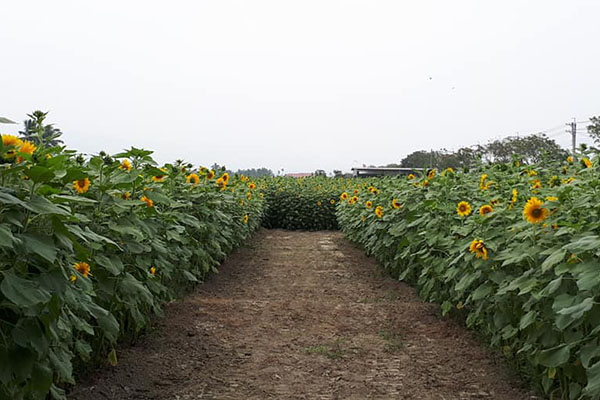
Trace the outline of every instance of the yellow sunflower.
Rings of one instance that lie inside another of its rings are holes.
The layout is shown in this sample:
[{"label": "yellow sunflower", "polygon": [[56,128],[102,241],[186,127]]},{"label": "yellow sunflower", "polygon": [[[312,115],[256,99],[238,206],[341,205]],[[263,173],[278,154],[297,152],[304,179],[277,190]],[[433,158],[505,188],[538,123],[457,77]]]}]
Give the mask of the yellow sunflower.
[{"label": "yellow sunflower", "polygon": [[344,201],[348,199],[349,196],[348,193],[344,192],[340,195],[340,200]]},{"label": "yellow sunflower", "polygon": [[462,201],[458,203],[457,208],[457,212],[459,216],[464,217],[470,215],[471,211],[471,207],[469,203],[465,201]]},{"label": "yellow sunflower", "polygon": [[147,207],[150,208],[154,206],[154,204],[153,200],[145,196],[143,196],[139,199],[144,202],[145,202]]},{"label": "yellow sunflower", "polygon": [[226,183],[223,179],[222,177],[221,177],[216,180],[216,185],[221,188],[224,189],[225,189],[227,184]]},{"label": "yellow sunflower", "polygon": [[248,185],[248,186],[250,190],[254,190],[256,188],[256,184],[252,182]]},{"label": "yellow sunflower", "polygon": [[246,225],[247,224],[249,220],[249,216],[246,214],[245,216],[244,214],[243,221]]},{"label": "yellow sunflower", "polygon": [[152,276],[155,276],[157,270],[156,269],[153,265],[152,267],[150,267],[149,271]]},{"label": "yellow sunflower", "polygon": [[193,173],[186,176],[186,182],[189,183],[193,184],[195,186],[199,184],[200,180],[199,176],[197,174]]},{"label": "yellow sunflower", "polygon": [[221,177],[221,178],[225,183],[226,184],[228,183],[229,179],[229,175],[226,171]]},{"label": "yellow sunflower", "polygon": [[488,251],[484,244],[483,240],[476,239],[471,242],[469,249],[470,252],[475,254],[477,258],[482,258],[483,260],[487,260],[488,258]]},{"label": "yellow sunflower", "polygon": [[88,191],[90,186],[90,181],[87,177],[79,180],[75,180],[73,183],[73,188],[80,194],[82,194]]},{"label": "yellow sunflower", "polygon": [[552,176],[548,182],[549,186],[552,187],[560,186],[561,182],[559,177],[555,175],[553,176]]},{"label": "yellow sunflower", "polygon": [[12,135],[8,135],[4,134],[5,135],[1,135],[3,145],[6,147],[12,146],[17,147],[21,146],[24,142],[16,136]]},{"label": "yellow sunflower", "polygon": [[574,162],[574,158],[572,156],[568,156],[566,160],[568,163],[572,164]]},{"label": "yellow sunflower", "polygon": [[544,203],[535,197],[531,197],[527,202],[523,210],[523,214],[525,219],[530,223],[535,224],[539,223],[543,221],[547,218],[548,214],[548,210],[542,207]]},{"label": "yellow sunflower", "polygon": [[430,170],[429,170],[427,175],[428,179],[429,180],[433,179],[435,177],[436,173],[436,169],[432,169]]},{"label": "yellow sunflower", "polygon": [[412,173],[408,174],[407,178],[409,179],[407,180],[413,180],[417,177],[413,174]]},{"label": "yellow sunflower", "polygon": [[358,197],[357,196],[353,196],[350,200],[352,203],[353,204],[357,202],[358,201]]},{"label": "yellow sunflower", "polygon": [[317,201],[317,203],[316,203],[318,207],[321,207],[322,206],[322,202],[321,201]]},{"label": "yellow sunflower", "polygon": [[132,195],[128,192],[124,192],[123,194],[122,192],[121,198],[125,200],[129,200],[131,196]]},{"label": "yellow sunflower", "polygon": [[401,202],[397,199],[393,199],[392,201],[392,205],[394,209],[398,209],[402,207],[402,206]]},{"label": "yellow sunflower", "polygon": [[373,207],[373,202],[371,201],[366,201],[365,206],[368,210],[369,209]]},{"label": "yellow sunflower", "polygon": [[512,192],[512,198],[509,205],[509,209],[512,209],[518,198],[518,193],[517,189],[513,189]]},{"label": "yellow sunflower", "polygon": [[588,158],[584,157],[581,160],[582,165],[587,168],[591,168],[592,167],[592,163]]},{"label": "yellow sunflower", "polygon": [[252,196],[251,192],[247,192],[247,198],[249,201],[252,197]]},{"label": "yellow sunflower", "polygon": [[546,199],[548,201],[555,202],[559,200],[558,197],[552,196],[547,196]]},{"label": "yellow sunflower", "polygon": [[78,262],[73,265],[74,269],[76,270],[85,277],[87,278],[90,274],[90,266],[88,263],[84,262]]},{"label": "yellow sunflower", "polygon": [[375,213],[378,218],[382,218],[383,214],[383,207],[381,206],[377,206],[375,209]]},{"label": "yellow sunflower", "polygon": [[[28,154],[30,155],[34,153],[34,152],[37,148],[34,144],[28,141],[23,141],[19,146],[18,148],[18,152]],[[24,161],[23,157],[18,156],[17,159],[17,163],[20,163]]]},{"label": "yellow sunflower", "polygon": [[538,189],[542,188],[542,184],[540,180],[538,179],[536,179],[531,182],[531,185],[532,183],[531,189]]},{"label": "yellow sunflower", "polygon": [[[152,180],[155,182],[163,182],[167,175],[165,174],[160,174],[162,175],[157,175],[152,177]],[[168,171],[164,168],[160,168],[161,171],[166,172]]]},{"label": "yellow sunflower", "polygon": [[330,204],[334,205],[336,203],[335,199],[331,199],[330,202]]},{"label": "yellow sunflower", "polygon": [[264,194],[263,193],[259,193],[259,197],[262,198],[264,198]]},{"label": "yellow sunflower", "polygon": [[206,179],[211,180],[215,177],[215,171],[213,170],[211,170],[206,173]]},{"label": "yellow sunflower", "polygon": [[132,169],[132,166],[129,160],[125,159],[121,162],[119,168],[124,170],[129,171]]},{"label": "yellow sunflower", "polygon": [[489,213],[493,212],[493,207],[490,205],[486,204],[486,205],[481,206],[479,210],[479,214],[482,216]]}]

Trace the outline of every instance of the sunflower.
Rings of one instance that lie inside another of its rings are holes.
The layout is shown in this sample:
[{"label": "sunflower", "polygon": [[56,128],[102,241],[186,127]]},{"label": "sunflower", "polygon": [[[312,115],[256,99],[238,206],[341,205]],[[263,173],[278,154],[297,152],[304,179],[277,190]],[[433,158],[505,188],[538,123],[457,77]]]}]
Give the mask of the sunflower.
[{"label": "sunflower", "polygon": [[132,169],[132,166],[129,160],[125,159],[120,163],[120,164],[119,168],[124,170],[129,171]]},{"label": "sunflower", "polygon": [[216,180],[216,185],[221,188],[224,189],[226,188],[226,183],[223,179],[222,177],[221,177]]},{"label": "sunflower", "polygon": [[407,180],[413,180],[417,177],[413,174],[412,173],[408,174],[407,178],[409,179]]},{"label": "sunflower", "polygon": [[428,179],[429,180],[433,179],[435,177],[436,173],[436,169],[432,169],[430,170],[429,170],[427,175]]},{"label": "sunflower", "polygon": [[574,162],[574,158],[572,156],[568,156],[566,160],[569,164],[572,164]]},{"label": "sunflower", "polygon": [[206,175],[208,173],[208,169],[207,168],[202,166],[202,167],[199,168],[199,171],[200,175]]},{"label": "sunflower", "polygon": [[243,221],[246,225],[247,224],[249,220],[249,216],[246,214],[245,216],[244,214]]},{"label": "sunflower", "polygon": [[517,189],[513,189],[512,192],[512,198],[509,205],[509,209],[512,209],[518,198],[518,193]]},{"label": "sunflower", "polygon": [[250,190],[254,190],[256,188],[256,184],[252,182],[248,185],[248,186]]},{"label": "sunflower", "polygon": [[552,196],[547,196],[546,199],[548,201],[555,202],[559,200],[558,197]]},{"label": "sunflower", "polygon": [[228,183],[229,179],[229,175],[226,171],[221,177],[221,178],[225,183],[226,184]]},{"label": "sunflower", "polygon": [[352,203],[353,204],[357,202],[358,201],[358,197],[357,196],[353,196],[350,200]]},{"label": "sunflower", "polygon": [[121,198],[125,200],[129,200],[131,196],[132,195],[128,192],[124,192],[123,194],[122,192]]},{"label": "sunflower", "polygon": [[469,249],[470,252],[475,254],[477,258],[482,258],[483,260],[487,260],[488,258],[488,251],[484,244],[483,240],[476,239],[471,242]]},{"label": "sunflower", "polygon": [[241,199],[239,203],[241,205],[239,206],[244,206],[245,204],[245,200],[243,199]]},{"label": "sunflower", "polygon": [[354,196],[355,195],[359,194],[359,190],[357,189],[356,188],[353,192]]},{"label": "sunflower", "polygon": [[153,200],[145,196],[143,196],[139,199],[144,202],[145,202],[147,207],[150,208],[154,206],[154,204]]},{"label": "sunflower", "polygon": [[398,209],[402,207],[402,205],[398,199],[393,199],[392,201],[392,205],[394,209]]},{"label": "sunflower", "polygon": [[18,147],[22,145],[23,141],[16,136],[12,135],[1,135],[2,139],[2,142],[5,147],[11,146]]},{"label": "sunflower", "polygon": [[523,210],[523,214],[525,219],[530,223],[535,224],[539,223],[543,221],[547,218],[548,214],[548,210],[542,207],[543,203],[542,201],[535,197],[531,197],[527,202]]},{"label": "sunflower", "polygon": [[549,186],[552,187],[560,186],[561,182],[559,177],[555,175],[553,176],[552,176],[548,182]]},{"label": "sunflower", "polygon": [[334,205],[336,203],[335,199],[331,199],[330,202],[330,204]]},{"label": "sunflower", "polygon": [[211,170],[206,173],[206,179],[211,180],[215,177],[215,171],[213,170]]},{"label": "sunflower", "polygon": [[373,207],[373,202],[371,201],[366,201],[365,206],[368,210],[369,209]]},{"label": "sunflower", "polygon": [[90,186],[90,181],[86,176],[86,178],[74,181],[73,184],[74,189],[80,194],[82,194],[88,191]]},{"label": "sunflower", "polygon": [[371,193],[375,195],[378,195],[379,194],[379,190],[377,188],[373,188],[372,192]]},{"label": "sunflower", "polygon": [[490,205],[486,204],[486,205],[481,206],[479,210],[479,214],[482,216],[489,213],[493,212],[493,207]]},{"label": "sunflower", "polygon": [[[34,152],[37,148],[34,144],[28,141],[24,141],[19,145],[18,150],[18,152],[28,154],[30,155],[34,153]],[[17,163],[20,163],[24,161],[23,157],[18,156],[17,159]]]},{"label": "sunflower", "polygon": [[90,266],[88,263],[84,262],[76,262],[73,267],[77,271],[82,275],[87,278],[90,274]]},{"label": "sunflower", "polygon": [[252,196],[251,192],[247,192],[247,198],[249,201],[252,197]]},{"label": "sunflower", "polygon": [[531,182],[531,189],[538,189],[542,188],[542,184],[540,180],[538,179],[536,179]]},{"label": "sunflower", "polygon": [[378,218],[382,218],[383,214],[383,207],[381,206],[377,206],[375,209],[375,213]]},{"label": "sunflower", "polygon": [[149,273],[153,276],[155,276],[156,272],[156,269],[153,265],[151,268],[150,266]]},{"label": "sunflower", "polygon": [[[167,175],[163,174],[160,175],[157,175],[152,177],[152,180],[155,182],[163,182]],[[164,168],[160,168],[161,171],[166,172],[168,171]]]},{"label": "sunflower", "polygon": [[468,216],[471,212],[471,207],[469,203],[465,201],[462,201],[458,203],[457,208],[457,212],[459,216],[463,217]]},{"label": "sunflower", "polygon": [[316,203],[318,207],[321,207],[322,206],[322,202],[321,201],[317,201],[317,203]]},{"label": "sunflower", "polygon": [[424,179],[423,186],[424,187],[430,186],[429,185],[429,181],[427,178],[425,181]]},{"label": "sunflower", "polygon": [[264,198],[264,194],[263,193],[259,193],[259,197],[262,198]]},{"label": "sunflower", "polygon": [[344,192],[340,195],[340,200],[344,201],[348,199],[349,196],[348,193]]},{"label": "sunflower", "polygon": [[584,157],[581,160],[582,167],[583,166],[587,168],[591,168],[592,167],[592,163],[588,158]]},{"label": "sunflower", "polygon": [[189,183],[193,184],[195,186],[199,184],[200,180],[199,176],[197,174],[193,173],[186,176],[186,182]]}]

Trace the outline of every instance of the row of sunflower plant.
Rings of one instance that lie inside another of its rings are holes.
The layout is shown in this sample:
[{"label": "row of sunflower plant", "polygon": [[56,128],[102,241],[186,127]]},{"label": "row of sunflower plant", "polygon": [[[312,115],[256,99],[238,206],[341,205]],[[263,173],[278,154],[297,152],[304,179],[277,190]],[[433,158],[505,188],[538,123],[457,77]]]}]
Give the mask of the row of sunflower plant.
[{"label": "row of sunflower plant", "polygon": [[587,154],[569,158],[561,164],[522,165],[518,162],[479,167],[476,171],[460,172],[449,169],[440,173],[432,170],[420,177],[414,176],[365,181],[342,193],[337,211],[338,222],[348,238],[359,243],[396,277],[413,283],[425,299],[441,304],[442,312],[462,314],[468,326],[482,333],[514,363],[526,377],[551,398],[560,399],[600,398],[600,205],[600,179],[597,155]]},{"label": "row of sunflower plant", "polygon": [[338,179],[332,179],[325,177],[292,178],[286,177],[266,178],[263,182],[267,204],[263,225],[268,228],[277,228],[295,230],[334,230],[338,228],[335,212],[340,189],[349,184],[350,180]]},{"label": "row of sunflower plant", "polygon": [[244,177],[231,177],[223,171],[213,171],[178,162],[159,167],[151,156],[152,152],[134,148],[113,156],[104,153],[86,158],[62,147],[49,147],[24,141],[12,135],[1,135],[0,149],[0,399],[26,399],[65,398],[64,386],[74,383],[73,370],[91,360],[108,356],[109,362],[116,363],[115,343],[118,339],[135,337],[148,325],[151,315],[160,313],[161,305],[199,281],[260,225],[265,202],[255,183]]}]

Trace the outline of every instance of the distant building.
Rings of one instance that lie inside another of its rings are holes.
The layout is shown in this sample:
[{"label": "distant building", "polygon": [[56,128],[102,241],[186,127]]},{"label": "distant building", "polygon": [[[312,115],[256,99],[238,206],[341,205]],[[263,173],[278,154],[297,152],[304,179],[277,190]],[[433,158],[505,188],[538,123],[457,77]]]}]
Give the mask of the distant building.
[{"label": "distant building", "polygon": [[356,177],[369,177],[386,176],[407,175],[412,173],[414,174],[424,170],[421,168],[411,168],[389,167],[362,167],[360,168],[352,168],[353,176]]},{"label": "distant building", "polygon": [[288,173],[284,175],[287,177],[300,178],[309,177],[313,176],[313,173]]}]

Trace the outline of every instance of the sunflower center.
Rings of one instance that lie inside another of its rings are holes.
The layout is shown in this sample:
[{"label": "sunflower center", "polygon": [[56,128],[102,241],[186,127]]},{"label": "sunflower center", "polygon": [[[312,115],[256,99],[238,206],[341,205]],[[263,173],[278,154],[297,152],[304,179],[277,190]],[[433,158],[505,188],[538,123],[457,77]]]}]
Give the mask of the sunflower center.
[{"label": "sunflower center", "polygon": [[542,212],[540,208],[536,208],[531,211],[531,215],[535,218],[539,218],[541,216]]}]

